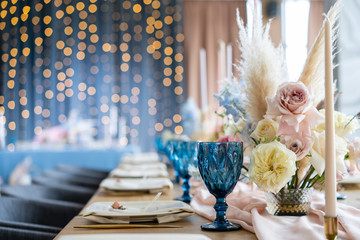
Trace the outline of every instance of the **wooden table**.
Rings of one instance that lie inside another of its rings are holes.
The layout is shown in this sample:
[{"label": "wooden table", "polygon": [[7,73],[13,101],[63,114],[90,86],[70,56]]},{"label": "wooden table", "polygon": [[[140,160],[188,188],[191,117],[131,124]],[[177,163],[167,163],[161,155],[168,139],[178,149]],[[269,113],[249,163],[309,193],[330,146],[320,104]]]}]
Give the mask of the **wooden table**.
[{"label": "wooden table", "polygon": [[[214,232],[202,231],[200,228],[201,225],[211,221],[195,214],[194,215],[173,223],[166,223],[169,224],[181,226],[181,228],[143,228],[121,229],[89,229],[75,228],[73,226],[93,224],[95,223],[81,217],[80,215],[73,218],[57,236],[56,239],[60,236],[67,234],[88,234],[95,233],[93,234],[106,233],[127,233],[125,234],[134,233],[178,233],[199,234],[203,234],[214,240],[236,240],[240,239],[249,240],[257,239],[254,234],[245,230],[241,230],[229,232]],[[103,201],[107,201],[111,202],[116,200],[121,201],[145,201],[153,199],[156,194],[141,194],[133,195],[129,194],[117,195],[109,195],[99,189],[89,201],[85,207],[94,202]],[[172,200],[180,194],[179,186],[175,186],[175,190],[165,192],[160,196],[159,200]]]},{"label": "wooden table", "polygon": [[[143,228],[121,229],[88,229],[74,228],[74,226],[93,224],[95,223],[85,219],[83,219],[80,215],[73,218],[57,236],[56,239],[60,236],[67,234],[85,234],[114,233],[127,233],[125,234],[134,233],[178,233],[199,234],[203,234],[214,240],[235,240],[241,239],[248,240],[257,239],[254,233],[243,230],[228,232],[214,232],[202,231],[200,228],[201,225],[209,222],[208,220],[195,214],[178,222],[170,223],[168,224],[179,225],[183,228]],[[133,195],[129,194],[117,195],[116,196],[107,194],[102,190],[98,190],[95,194],[89,201],[85,207],[94,202],[101,201],[109,201],[111,202],[116,200],[123,201],[151,200],[157,194],[141,194]],[[338,191],[341,193],[347,195],[348,199],[340,202],[359,208],[360,208],[360,186],[352,186]],[[175,186],[174,191],[168,191],[162,194],[159,199],[162,200],[171,200],[181,194],[180,186]]]}]

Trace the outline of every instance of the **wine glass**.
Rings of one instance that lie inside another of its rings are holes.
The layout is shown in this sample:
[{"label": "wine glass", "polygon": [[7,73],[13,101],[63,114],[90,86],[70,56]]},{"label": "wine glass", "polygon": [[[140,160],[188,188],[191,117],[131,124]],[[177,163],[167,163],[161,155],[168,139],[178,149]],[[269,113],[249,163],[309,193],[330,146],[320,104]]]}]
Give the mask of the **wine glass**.
[{"label": "wine glass", "polygon": [[177,183],[179,183],[180,179],[179,180],[179,175],[175,167],[175,160],[177,156],[175,151],[174,153],[174,144],[175,146],[178,142],[178,140],[168,140],[166,144],[166,146],[165,151],[168,157],[169,161],[172,165],[174,168],[174,173],[175,179],[173,180]]},{"label": "wine glass", "polygon": [[191,202],[190,187],[189,180],[191,176],[190,174],[189,167],[192,166],[196,165],[197,157],[197,152],[198,142],[194,141],[179,141],[178,143],[174,145],[174,152],[175,150],[177,156],[175,159],[174,165],[179,175],[183,180],[182,189],[183,187],[183,195],[176,199],[187,203]]},{"label": "wine glass", "polygon": [[157,136],[159,137],[155,137],[155,144],[157,151],[159,155],[159,156],[163,156],[165,155],[166,157],[166,140],[165,140],[161,137]]},{"label": "wine glass", "polygon": [[242,142],[200,142],[198,145],[198,162],[200,173],[209,192],[216,197],[216,203],[214,206],[216,213],[216,220],[212,223],[204,224],[200,227],[204,230],[215,231],[228,231],[241,229],[241,226],[229,222],[226,218],[226,211],[228,207],[225,198],[234,188],[239,178],[241,172],[243,159],[243,146]]}]

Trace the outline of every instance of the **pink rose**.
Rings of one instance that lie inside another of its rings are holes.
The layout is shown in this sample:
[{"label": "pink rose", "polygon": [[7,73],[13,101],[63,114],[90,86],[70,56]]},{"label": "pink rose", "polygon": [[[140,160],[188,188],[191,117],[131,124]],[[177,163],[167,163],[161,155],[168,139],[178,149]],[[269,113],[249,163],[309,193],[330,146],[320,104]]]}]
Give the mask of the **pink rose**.
[{"label": "pink rose", "polygon": [[231,135],[224,136],[218,139],[217,142],[235,142],[233,141],[238,142],[244,142],[240,135],[238,134],[236,134],[235,137]]},{"label": "pink rose", "polygon": [[280,124],[277,135],[293,135],[295,132],[302,135],[311,136],[311,127],[315,127],[323,121],[323,117],[313,105],[313,102],[311,96],[311,89],[306,87],[302,82],[292,82],[281,84],[278,89],[276,95],[273,99],[266,98],[268,108],[267,109],[266,117],[272,118],[277,116],[281,116]]},{"label": "pink rose", "polygon": [[268,105],[268,109],[266,115],[273,116],[287,115],[302,114],[308,111],[313,105],[312,99],[310,98],[311,94],[309,89],[301,82],[291,82],[289,83],[284,83],[280,85],[277,91],[276,96],[272,99],[266,98],[267,103]]},{"label": "pink rose", "polygon": [[302,159],[308,154],[312,147],[314,142],[313,138],[310,136],[305,136],[307,135],[302,136],[298,135],[285,135],[281,136],[280,142],[284,144],[287,148],[295,153],[297,157],[297,161]]}]

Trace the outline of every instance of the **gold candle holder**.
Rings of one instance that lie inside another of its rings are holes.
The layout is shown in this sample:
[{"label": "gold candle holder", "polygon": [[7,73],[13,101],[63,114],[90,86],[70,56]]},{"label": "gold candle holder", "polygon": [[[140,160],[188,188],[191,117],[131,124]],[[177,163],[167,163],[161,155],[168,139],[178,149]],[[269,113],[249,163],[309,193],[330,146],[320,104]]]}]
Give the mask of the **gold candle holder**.
[{"label": "gold candle holder", "polygon": [[338,229],[338,224],[337,217],[330,217],[324,216],[324,223],[325,233],[326,239],[331,240],[335,240],[337,239]]}]

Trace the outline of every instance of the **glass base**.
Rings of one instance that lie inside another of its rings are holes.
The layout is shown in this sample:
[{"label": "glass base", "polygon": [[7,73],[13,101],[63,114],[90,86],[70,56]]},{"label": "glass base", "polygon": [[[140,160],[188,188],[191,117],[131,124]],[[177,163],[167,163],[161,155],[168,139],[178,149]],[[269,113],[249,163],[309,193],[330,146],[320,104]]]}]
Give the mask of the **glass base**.
[{"label": "glass base", "polygon": [[174,183],[178,183],[179,185],[180,181],[180,176],[176,175],[178,176],[176,176],[172,179],[170,180]]},{"label": "glass base", "polygon": [[191,201],[191,196],[183,196],[176,198],[176,200],[181,201],[186,203],[190,203]]},{"label": "glass base", "polygon": [[217,222],[209,223],[201,225],[201,229],[207,231],[230,231],[239,230],[243,228],[239,225],[231,223],[227,221],[225,222]]},{"label": "glass base", "polygon": [[311,188],[303,188],[298,189],[283,189],[276,194],[268,192],[265,194],[266,198],[267,205],[266,209],[270,214],[278,216],[303,216],[308,214],[311,208],[312,195],[313,189]]}]

